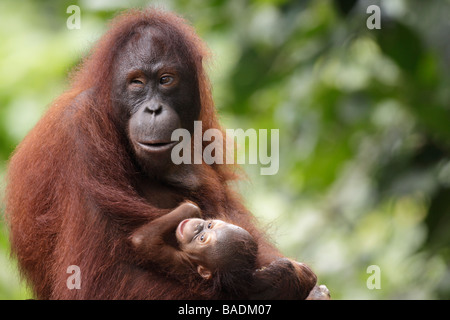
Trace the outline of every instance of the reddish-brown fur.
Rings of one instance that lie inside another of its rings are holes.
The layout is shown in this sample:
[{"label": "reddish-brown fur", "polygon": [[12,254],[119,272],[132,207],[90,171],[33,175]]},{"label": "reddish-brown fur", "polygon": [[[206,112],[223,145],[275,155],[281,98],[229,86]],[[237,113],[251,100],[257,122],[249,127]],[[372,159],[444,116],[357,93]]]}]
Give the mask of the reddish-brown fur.
[{"label": "reddish-brown fur", "polygon": [[[220,127],[215,113],[209,82],[202,65],[209,53],[191,27],[182,19],[172,14],[156,10],[137,11],[132,10],[116,18],[109,29],[74,75],[71,88],[54,102],[48,111],[17,148],[9,164],[7,192],[7,219],[10,229],[10,238],[13,255],[18,259],[21,272],[39,299],[176,299],[205,298],[202,293],[188,290],[178,282],[164,277],[156,270],[151,271],[138,267],[138,259],[130,248],[128,238],[133,230],[144,223],[169,212],[172,208],[160,204],[167,193],[178,195],[179,201],[188,200],[197,203],[206,217],[224,217],[248,230],[258,241],[261,249],[258,260],[259,265],[264,265],[281,255],[265,239],[255,226],[256,222],[227,183],[235,178],[234,167],[197,165],[196,170],[202,186],[194,190],[171,187],[155,193],[154,201],[146,199],[136,190],[136,181],[140,177],[127,146],[126,138],[120,135],[112,118],[110,92],[114,57],[136,27],[144,24],[169,26],[181,33],[196,57],[201,97],[201,115],[203,130]],[[81,271],[81,289],[69,290],[66,285],[68,265],[78,265]]]}]

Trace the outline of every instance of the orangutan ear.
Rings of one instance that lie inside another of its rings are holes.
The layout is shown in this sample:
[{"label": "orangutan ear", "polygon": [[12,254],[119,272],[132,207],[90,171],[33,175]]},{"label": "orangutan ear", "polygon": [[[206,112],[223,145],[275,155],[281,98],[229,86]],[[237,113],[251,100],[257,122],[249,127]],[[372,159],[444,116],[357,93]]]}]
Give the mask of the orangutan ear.
[{"label": "orangutan ear", "polygon": [[209,280],[210,280],[212,276],[212,272],[207,268],[201,265],[198,265],[197,270],[197,271],[204,279]]}]

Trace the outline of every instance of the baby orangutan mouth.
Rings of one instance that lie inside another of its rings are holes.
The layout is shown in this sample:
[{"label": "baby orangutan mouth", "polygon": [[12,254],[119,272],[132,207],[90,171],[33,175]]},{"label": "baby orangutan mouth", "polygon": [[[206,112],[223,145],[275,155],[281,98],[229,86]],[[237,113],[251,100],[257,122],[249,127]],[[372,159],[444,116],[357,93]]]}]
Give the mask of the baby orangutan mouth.
[{"label": "baby orangutan mouth", "polygon": [[184,238],[183,231],[185,225],[189,220],[190,219],[186,219],[181,222],[180,223],[177,228],[176,232],[177,238],[183,239]]}]

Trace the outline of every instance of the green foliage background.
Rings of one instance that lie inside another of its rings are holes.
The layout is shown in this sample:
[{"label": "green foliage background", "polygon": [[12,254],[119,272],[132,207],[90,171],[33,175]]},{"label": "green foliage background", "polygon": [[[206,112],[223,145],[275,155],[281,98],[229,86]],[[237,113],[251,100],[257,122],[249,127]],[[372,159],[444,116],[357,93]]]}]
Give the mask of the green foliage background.
[{"label": "green foliage background", "polygon": [[[309,263],[319,276],[319,282],[327,285],[335,299],[450,299],[450,104],[450,40],[450,2],[412,0],[364,1],[213,0],[129,1],[4,1],[0,1],[0,173],[3,179],[10,154],[54,99],[67,88],[67,75],[105,30],[109,19],[128,7],[154,5],[176,11],[192,23],[214,53],[209,67],[216,104],[224,125],[230,128],[280,129],[280,171],[274,176],[260,176],[258,165],[245,165],[249,178],[239,185],[248,205],[285,255]],[[15,262],[9,258],[7,227],[0,221],[0,299],[22,299],[32,297],[24,284],[19,282]],[[366,8],[372,4],[380,5],[382,15],[381,30],[368,30]],[[81,30],[68,30],[66,7],[76,3],[81,9]],[[369,290],[366,284],[369,265],[378,265],[381,271],[381,289]]]}]

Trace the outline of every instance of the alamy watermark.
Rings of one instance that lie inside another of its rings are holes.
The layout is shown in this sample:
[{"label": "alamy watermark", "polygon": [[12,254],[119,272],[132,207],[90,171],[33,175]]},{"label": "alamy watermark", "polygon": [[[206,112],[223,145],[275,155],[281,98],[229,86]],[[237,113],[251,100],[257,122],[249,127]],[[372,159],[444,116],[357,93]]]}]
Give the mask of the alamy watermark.
[{"label": "alamy watermark", "polygon": [[[366,285],[369,290],[377,289],[381,289],[381,268],[377,265],[371,265],[366,268],[366,273],[371,275],[366,279]],[[69,265],[66,271],[69,275],[66,281],[66,285],[69,290],[77,289],[81,289],[81,270],[79,266],[75,265]]]},{"label": "alamy watermark", "polygon": [[[367,28],[371,30],[376,29],[381,29],[381,8],[377,5],[369,5],[366,10],[366,14],[372,14],[367,18],[366,23]],[[67,18],[66,25],[69,30],[80,29],[81,27],[81,10],[79,6],[75,5],[71,5],[66,8],[66,13],[71,15]]]},{"label": "alamy watermark", "polygon": [[75,5],[71,5],[67,7],[66,12],[66,13],[71,14],[67,19],[66,24],[66,25],[69,30],[80,29],[81,27],[81,10],[79,6]]},{"label": "alamy watermark", "polygon": [[[258,132],[254,129],[226,129],[226,138],[224,141],[222,131],[217,129],[208,129],[203,133],[201,121],[194,121],[193,148],[192,147],[191,133],[186,129],[181,128],[173,131],[171,140],[180,142],[173,147],[171,155],[172,162],[177,165],[182,164],[201,164],[202,160],[207,164],[242,164],[246,163],[246,141],[248,141],[248,164],[261,164],[265,166],[260,168],[260,175],[273,175],[277,173],[279,169],[279,129],[270,129],[270,152],[269,154],[268,129],[259,129]],[[242,151],[241,156],[235,157],[235,140]],[[203,149],[203,141],[211,142]],[[222,144],[226,141],[225,146]]]},{"label": "alamy watermark", "polygon": [[370,5],[369,7],[368,5],[366,12],[367,14],[371,13],[371,15],[367,18],[366,23],[367,28],[371,30],[376,29],[381,29],[381,10],[379,6],[375,5]]},{"label": "alamy watermark", "polygon": [[366,273],[371,274],[368,278],[366,282],[366,285],[369,290],[377,289],[381,289],[381,268],[377,265],[371,265],[367,267],[366,272]]},{"label": "alamy watermark", "polygon": [[66,272],[71,275],[67,278],[66,283],[67,288],[70,290],[77,289],[81,289],[81,270],[79,266],[75,265],[71,265],[67,268]]}]

